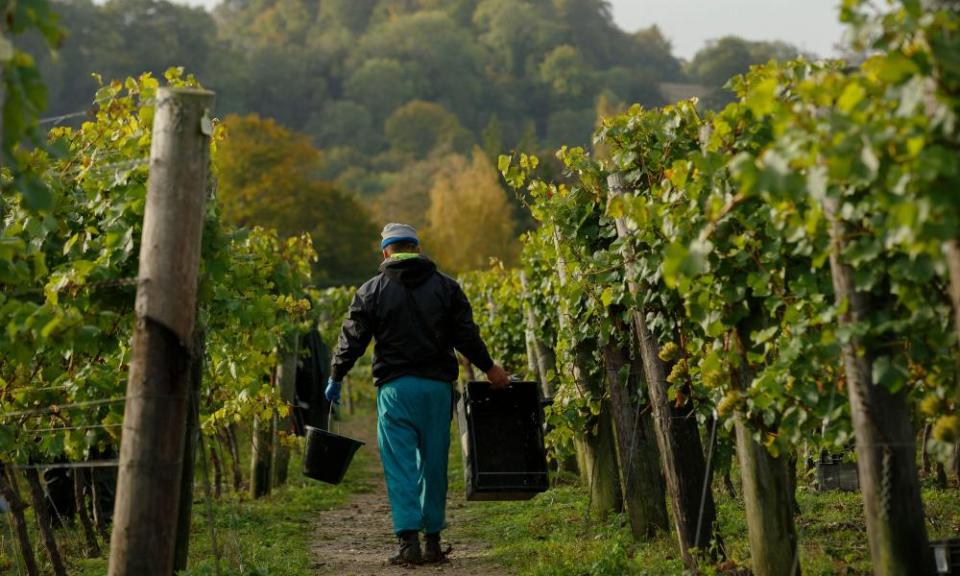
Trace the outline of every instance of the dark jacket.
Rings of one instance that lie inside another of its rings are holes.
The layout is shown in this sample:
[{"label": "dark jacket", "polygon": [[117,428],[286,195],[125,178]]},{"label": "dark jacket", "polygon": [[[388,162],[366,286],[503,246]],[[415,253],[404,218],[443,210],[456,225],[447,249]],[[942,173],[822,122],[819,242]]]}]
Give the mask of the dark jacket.
[{"label": "dark jacket", "polygon": [[301,436],[306,433],[304,425],[327,430],[328,426],[329,403],[324,396],[324,390],[330,375],[330,349],[323,340],[315,325],[310,331],[300,337],[300,356],[296,373],[294,408],[294,422],[296,435]]},{"label": "dark jacket", "polygon": [[[438,271],[435,264],[424,256],[402,260],[387,259],[380,267],[381,273],[361,286],[355,296],[343,324],[333,359],[332,379],[341,381],[365,351],[372,337],[375,341],[373,368],[373,377],[377,386],[403,376],[415,376],[454,383],[458,376],[458,365],[454,349],[462,354],[481,371],[486,372],[493,366],[493,362],[474,322],[471,307],[462,289],[456,281]],[[413,307],[419,307],[420,315]]]}]

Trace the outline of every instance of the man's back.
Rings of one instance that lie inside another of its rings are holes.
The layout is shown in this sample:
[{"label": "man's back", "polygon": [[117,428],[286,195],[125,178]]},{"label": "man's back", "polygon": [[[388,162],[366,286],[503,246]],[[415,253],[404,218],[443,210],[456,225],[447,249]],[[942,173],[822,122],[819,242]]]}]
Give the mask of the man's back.
[{"label": "man's back", "polygon": [[458,365],[454,352],[455,347],[482,371],[488,370],[493,364],[472,317],[471,308],[462,290],[455,280],[439,272],[433,262],[423,256],[411,255],[403,258],[390,258],[381,265],[381,273],[363,285],[357,292],[342,330],[333,364],[334,380],[346,373],[366,348],[371,337],[375,340],[373,375],[378,386],[402,376],[416,376],[449,382],[457,379]]}]

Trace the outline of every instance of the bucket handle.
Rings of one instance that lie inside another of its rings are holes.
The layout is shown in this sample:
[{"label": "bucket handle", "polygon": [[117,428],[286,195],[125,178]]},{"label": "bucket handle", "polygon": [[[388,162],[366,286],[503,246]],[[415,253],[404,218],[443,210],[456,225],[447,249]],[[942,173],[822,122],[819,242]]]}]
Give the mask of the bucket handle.
[{"label": "bucket handle", "polygon": [[[328,430],[331,430],[333,425],[332,424],[333,420],[334,406],[335,406],[334,402],[330,402],[330,407],[328,415],[328,427],[327,425]],[[340,425],[338,421],[337,425],[337,429],[336,434],[340,435]]]}]

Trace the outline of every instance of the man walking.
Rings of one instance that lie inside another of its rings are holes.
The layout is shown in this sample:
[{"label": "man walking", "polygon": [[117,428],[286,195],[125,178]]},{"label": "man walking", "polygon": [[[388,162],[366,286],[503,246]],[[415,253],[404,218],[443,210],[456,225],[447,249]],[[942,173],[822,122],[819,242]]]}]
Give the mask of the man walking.
[{"label": "man walking", "polygon": [[[378,275],[360,287],[343,322],[326,391],[328,400],[339,403],[341,382],[374,338],[373,378],[377,387],[378,443],[385,474],[394,527],[400,543],[400,553],[390,561],[396,564],[435,563],[445,559],[440,546],[440,532],[445,526],[448,456],[453,405],[453,383],[459,375],[455,349],[486,374],[495,389],[509,385],[509,374],[493,362],[473,320],[472,309],[458,282],[438,271],[436,265],[422,254],[417,232],[409,225],[390,223],[383,228],[381,246],[384,259]],[[425,533],[425,548],[421,551],[419,532]]]}]

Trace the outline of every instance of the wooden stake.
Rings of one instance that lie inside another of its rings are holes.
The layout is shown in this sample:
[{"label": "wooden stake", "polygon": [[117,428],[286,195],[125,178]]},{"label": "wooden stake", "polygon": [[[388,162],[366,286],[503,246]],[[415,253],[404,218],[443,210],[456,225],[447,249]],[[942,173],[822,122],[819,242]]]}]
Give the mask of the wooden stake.
[{"label": "wooden stake", "polygon": [[[538,323],[535,311],[528,303],[524,302],[525,323],[528,342],[528,350],[532,350],[531,358],[535,360],[535,366],[531,367],[534,374],[538,376],[544,398],[552,398],[555,393],[556,367],[556,357],[552,348],[535,336]],[[528,289],[528,282],[525,272],[521,271],[520,276],[522,290],[525,294]]]},{"label": "wooden stake", "polygon": [[21,498],[17,484],[14,470],[5,468],[0,462],[0,493],[8,503],[13,521],[19,547],[25,568],[28,576],[39,576],[39,570],[29,536],[29,531],[25,517],[24,510],[28,507]]},{"label": "wooden stake", "polygon": [[[701,520],[701,502],[707,477],[704,452],[692,403],[689,399],[684,406],[678,407],[668,398],[667,368],[659,356],[659,347],[647,325],[644,311],[635,309],[631,313],[634,333],[643,363],[646,383],[656,426],[657,441],[681,552],[685,564],[695,572],[698,563],[690,550],[698,544],[701,549],[709,546],[712,539],[716,512],[712,491],[707,489]],[[624,184],[620,174],[613,174],[608,177],[609,195],[611,199],[624,194]],[[630,235],[625,219],[619,217],[616,222],[618,237],[624,238]],[[625,244],[627,277],[633,277],[632,251],[630,245]],[[634,282],[628,282],[628,288],[635,297],[641,288]]]},{"label": "wooden stake", "polygon": [[57,544],[51,519],[46,506],[46,500],[40,477],[37,469],[28,467],[25,471],[35,516],[41,538],[52,566],[55,576],[66,576],[66,569]]},{"label": "wooden stake", "polygon": [[[879,354],[861,336],[852,336],[842,348],[842,354],[856,442],[857,463],[874,575],[881,576],[934,573],[933,559],[928,543],[916,461],[915,438],[905,389],[895,393],[885,386],[874,384],[872,375],[874,362]],[[824,210],[830,222],[831,230],[830,266],[837,305],[846,310],[839,320],[842,326],[864,326],[876,305],[871,295],[858,290],[855,272],[842,258],[849,231],[839,215],[839,201],[829,198],[824,201]]]},{"label": "wooden stake", "polygon": [[293,429],[292,407],[294,402],[299,349],[298,344],[298,339],[295,334],[287,343],[287,350],[283,352],[280,363],[277,367],[276,382],[281,400],[285,403],[286,409],[284,413],[276,415],[275,419],[276,423],[273,443],[275,447],[273,462],[273,481],[275,486],[283,485],[287,478],[290,455],[289,450],[281,441],[281,432],[291,433]]},{"label": "wooden stake", "polygon": [[180,499],[177,520],[177,528],[174,558],[174,570],[179,572],[187,569],[188,561],[192,515],[193,495],[198,438],[201,433],[199,420],[200,398],[203,370],[203,358],[205,350],[205,337],[202,330],[196,330],[193,347],[195,353],[190,365],[190,386],[187,410],[187,423],[183,441],[184,445],[183,465],[180,483]]},{"label": "wooden stake", "polygon": [[150,172],[141,245],[133,352],[129,374],[108,575],[113,576],[168,576],[173,573],[174,550],[182,468],[198,275],[208,174],[210,122],[209,115],[215,97],[212,93],[195,89],[165,88],[158,90],[150,162]]},{"label": "wooden stake", "polygon": [[[798,539],[794,519],[793,487],[787,454],[775,458],[761,442],[757,441],[744,413],[738,411],[735,422],[737,455],[739,459],[753,574],[757,576],[797,576],[801,573],[798,552]],[[734,379],[738,389],[745,390],[749,388],[754,378],[744,343],[748,341],[745,329],[741,332],[735,329],[731,332],[730,340],[740,359],[740,367],[734,372]]]},{"label": "wooden stake", "polygon": [[271,473],[272,451],[271,443],[272,435],[272,420],[265,420],[257,413],[253,420],[253,426],[251,442],[251,469],[250,496],[255,499],[268,495],[272,489]]},{"label": "wooden stake", "polygon": [[242,469],[240,461],[239,450],[236,435],[236,424],[230,423],[222,430],[227,442],[227,446],[231,459],[232,480],[234,492],[239,493],[242,487],[243,481]]},{"label": "wooden stake", "polygon": [[604,348],[607,387],[609,392],[618,469],[625,509],[634,538],[639,541],[649,539],[661,531],[668,531],[669,523],[665,503],[665,488],[660,469],[659,460],[652,420],[646,410],[639,406],[633,397],[634,384],[637,380],[636,374],[623,378],[623,369],[629,365],[629,345],[625,351],[618,342],[611,341]]},{"label": "wooden stake", "polygon": [[85,488],[87,484],[85,479],[88,475],[88,471],[82,468],[78,468],[73,471],[74,489],[74,496],[78,515],[85,539],[85,556],[88,558],[94,558],[100,556],[100,547],[94,527],[87,509],[87,497]]},{"label": "wooden stake", "polygon": [[[585,431],[575,431],[574,442],[577,453],[577,462],[582,482],[590,488],[590,510],[602,519],[610,512],[619,512],[622,508],[622,494],[617,469],[617,461],[612,419],[612,410],[609,400],[604,397],[602,380],[590,376],[593,348],[590,342],[576,341],[572,351],[572,373],[578,397],[583,398],[588,391],[596,398],[600,399],[600,411],[595,434]],[[569,281],[568,274],[561,250],[561,242],[556,228],[553,229],[553,237],[557,253],[557,274],[561,290]],[[560,327],[563,332],[573,333],[573,328],[570,324],[570,314],[568,305],[562,303],[559,318]]]}]

